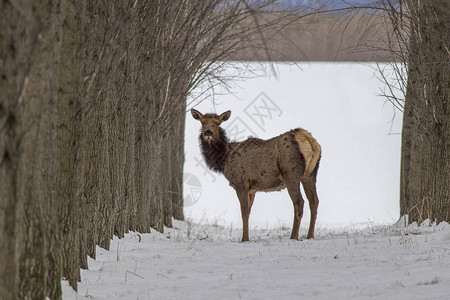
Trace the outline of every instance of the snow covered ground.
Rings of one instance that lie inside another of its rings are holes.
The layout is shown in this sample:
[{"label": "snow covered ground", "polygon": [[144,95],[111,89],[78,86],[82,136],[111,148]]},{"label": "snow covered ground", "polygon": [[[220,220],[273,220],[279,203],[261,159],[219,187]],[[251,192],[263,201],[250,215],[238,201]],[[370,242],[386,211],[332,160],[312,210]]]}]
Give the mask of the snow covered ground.
[{"label": "snow covered ground", "polygon": [[[166,229],[163,234],[154,231],[150,234],[129,233],[122,239],[114,238],[109,251],[97,247],[97,260],[89,259],[89,270],[82,270],[77,294],[63,281],[64,299],[372,299],[450,299],[450,225],[446,223],[428,226],[379,225],[395,223],[399,214],[400,148],[401,114],[396,117],[391,105],[378,95],[383,85],[376,77],[375,64],[343,63],[303,63],[298,66],[275,63],[277,77],[271,75],[240,81],[231,94],[216,95],[215,101],[208,99],[195,107],[202,112],[222,112],[232,109],[232,116],[224,125],[231,139],[241,140],[251,135],[267,139],[293,128],[300,127],[310,130],[322,146],[323,152],[318,178],[319,207],[315,240],[293,241],[289,239],[294,209],[286,191],[257,194],[250,218],[250,242],[241,243],[241,222],[239,204],[235,193],[224,177],[205,169],[197,141],[200,124],[187,115],[186,124],[186,153],[184,195],[186,222],[174,222],[174,229]],[[305,237],[309,218],[309,210],[306,202],[300,234]]]},{"label": "snow covered ground", "polygon": [[[289,299],[450,299],[450,224],[443,222],[438,225],[424,226],[411,225],[406,228],[399,225],[387,226],[377,226],[369,224],[339,228],[317,228],[315,240],[293,241],[289,239],[290,228],[253,229],[250,233],[251,242],[240,243],[241,229],[214,225],[201,225],[190,222],[174,222],[174,229],[169,229],[163,234],[154,231],[149,234],[128,233],[124,239],[113,238],[110,252],[97,247],[97,260],[89,259],[89,270],[82,270],[82,277],[76,294],[63,280],[63,299]],[[301,233],[305,236],[307,228],[301,227]]]}]

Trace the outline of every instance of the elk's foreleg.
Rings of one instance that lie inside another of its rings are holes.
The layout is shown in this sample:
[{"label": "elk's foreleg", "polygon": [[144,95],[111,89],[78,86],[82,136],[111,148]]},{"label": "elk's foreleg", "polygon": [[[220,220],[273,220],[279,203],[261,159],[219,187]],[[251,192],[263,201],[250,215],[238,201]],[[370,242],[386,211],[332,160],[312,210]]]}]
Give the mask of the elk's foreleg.
[{"label": "elk's foreleg", "polygon": [[249,214],[251,213],[251,209],[254,201],[255,195],[255,193],[250,193],[248,194],[249,210]]},{"label": "elk's foreleg", "polygon": [[253,193],[253,198],[248,192],[248,190],[244,190],[240,191],[236,191],[240,202],[242,221],[243,219],[243,231],[242,242],[249,241],[249,217],[251,206],[251,204],[253,204],[254,195]]}]

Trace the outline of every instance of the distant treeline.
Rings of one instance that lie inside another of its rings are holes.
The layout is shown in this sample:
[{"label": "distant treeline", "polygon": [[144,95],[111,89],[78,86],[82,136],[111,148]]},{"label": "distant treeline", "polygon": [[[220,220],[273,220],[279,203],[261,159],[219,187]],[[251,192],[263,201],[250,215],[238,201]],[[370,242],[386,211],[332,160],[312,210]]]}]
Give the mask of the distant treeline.
[{"label": "distant treeline", "polygon": [[[314,15],[310,17],[300,18],[296,21],[289,24],[267,30],[247,41],[248,45],[229,58],[237,61],[243,60],[272,61],[373,61],[380,62],[397,60],[389,49],[396,43],[390,36],[391,30],[390,26],[380,15],[376,16],[367,14],[349,15],[335,12]],[[264,23],[264,18],[259,22]]]}]

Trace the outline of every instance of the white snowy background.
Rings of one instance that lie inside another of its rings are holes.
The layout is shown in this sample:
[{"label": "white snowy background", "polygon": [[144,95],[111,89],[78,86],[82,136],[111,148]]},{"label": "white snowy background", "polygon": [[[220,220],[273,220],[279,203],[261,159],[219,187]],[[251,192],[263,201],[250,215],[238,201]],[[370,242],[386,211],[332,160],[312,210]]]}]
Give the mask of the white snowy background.
[{"label": "white snowy background", "polygon": [[[231,119],[223,124],[231,137],[240,140],[250,135],[266,139],[297,127],[309,130],[322,146],[323,152],[318,178],[319,209],[315,240],[293,241],[289,239],[293,215],[292,203],[286,192],[257,194],[250,218],[250,242],[241,243],[241,223],[239,205],[236,195],[222,175],[205,171],[198,145],[199,123],[188,114],[186,119],[185,208],[186,222],[174,221],[174,228],[166,228],[163,234],[154,231],[148,234],[131,232],[122,239],[113,238],[109,252],[98,247],[96,260],[88,258],[89,270],[81,270],[81,280],[75,293],[63,279],[63,299],[352,299],[450,299],[450,227],[448,223],[433,224],[426,220],[420,227],[415,224],[404,226],[404,220],[397,221],[399,214],[400,137],[401,116],[397,111],[395,119],[392,106],[378,95],[383,85],[375,76],[375,64],[343,63],[303,63],[298,66],[275,63],[277,78],[270,72],[266,76],[240,81],[231,94],[217,95],[214,104],[209,98],[196,106],[202,113],[232,111]],[[309,208],[306,201],[300,236],[305,237],[309,220]]]},{"label": "white snowy background", "polygon": [[[401,113],[393,110],[393,106],[380,96],[380,90],[384,85],[376,76],[376,64],[344,63],[302,63],[298,65],[274,64],[277,78],[270,72],[266,75],[241,82],[228,94],[216,96],[214,102],[210,97],[194,107],[202,113],[210,112],[221,113],[227,110],[232,110],[231,118],[223,124],[231,139],[244,140],[249,134],[266,140],[294,128],[301,127],[311,132],[322,146],[322,155],[317,182],[319,201],[318,225],[346,225],[363,222],[394,223],[399,217],[400,152],[401,138]],[[198,137],[201,124],[188,113],[186,121],[186,133],[185,144],[186,154],[185,173],[195,175],[201,183],[201,195],[195,190],[196,184],[189,185],[189,177],[184,188],[186,194],[192,193],[196,203],[186,201],[185,215],[201,223],[216,222],[241,226],[240,206],[234,191],[223,176],[206,170],[198,145]],[[286,190],[280,192],[257,193],[250,218],[250,226],[269,227],[279,224],[290,225],[293,219],[293,206]],[[309,220],[309,208],[305,197],[305,219]],[[248,66],[253,70],[256,66]]]}]

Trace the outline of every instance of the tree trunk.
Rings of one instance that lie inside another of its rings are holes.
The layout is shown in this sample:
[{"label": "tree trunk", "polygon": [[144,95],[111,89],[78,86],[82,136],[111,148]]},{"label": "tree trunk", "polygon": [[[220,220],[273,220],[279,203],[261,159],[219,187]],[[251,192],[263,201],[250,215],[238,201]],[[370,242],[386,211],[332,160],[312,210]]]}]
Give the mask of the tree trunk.
[{"label": "tree trunk", "polygon": [[[25,78],[25,74],[16,71],[18,65],[28,65],[29,61],[21,59],[25,49],[18,47],[18,37],[31,23],[27,22],[15,23],[20,17],[20,11],[15,9],[10,3],[3,1],[0,5],[0,48],[0,299],[16,299],[18,295],[17,268],[17,262],[15,258],[15,248],[16,240],[15,229],[18,222],[15,214],[17,201],[16,185],[18,157],[18,121],[17,101],[21,94]],[[25,39],[30,37],[26,35]]]},{"label": "tree trunk", "polygon": [[186,103],[184,101],[180,101],[180,105],[177,107],[176,112],[177,111],[176,115],[181,117],[177,118],[178,122],[174,127],[174,135],[172,139],[172,149],[173,153],[171,159],[170,159],[173,177],[172,177],[170,190],[171,194],[172,210],[171,214],[175,219],[180,220],[184,220],[183,203],[183,170],[185,157],[184,154],[184,142],[185,120]]},{"label": "tree trunk", "polygon": [[448,52],[450,37],[450,4],[445,0],[433,1],[408,1],[411,13],[410,55],[408,65],[408,81],[404,112],[402,140],[401,185],[401,198],[400,203],[401,215],[409,214],[409,222],[417,221],[419,223],[428,218],[433,221],[450,221],[450,155],[449,148],[450,138],[449,97],[450,75],[450,56]]},{"label": "tree trunk", "polygon": [[[15,201],[13,209],[7,213],[15,216],[16,220],[11,224],[14,228],[15,242],[14,246],[16,270],[14,287],[17,298],[26,299],[44,298],[46,294],[57,300],[60,296],[60,245],[54,237],[58,232],[56,225],[56,216],[53,212],[54,196],[52,187],[55,169],[52,156],[56,153],[54,115],[56,111],[54,104],[58,97],[57,84],[58,86],[57,69],[58,59],[60,52],[59,44],[56,40],[59,31],[60,13],[57,1],[49,1],[36,5],[31,2],[23,1],[15,4],[14,10],[18,10],[17,19],[23,20],[24,27],[14,33],[10,42],[11,53],[6,53],[6,63],[10,57],[13,61],[11,72],[5,76],[11,78],[14,91],[19,82],[20,92],[7,99],[1,102],[11,103],[10,109],[13,117],[10,123],[14,126],[15,139],[8,142],[16,146],[14,155],[10,156],[14,161],[13,194],[9,196]],[[10,24],[10,29],[18,28]],[[11,4],[7,3],[7,11]],[[15,13],[10,12],[13,17]]]},{"label": "tree trunk", "polygon": [[[95,257],[96,245],[108,249],[113,233],[122,238],[129,229],[147,233],[153,227],[161,231],[172,224],[172,217],[183,219],[182,176],[184,157],[184,130],[186,98],[190,89],[201,82],[207,72],[203,67],[209,57],[223,58],[230,50],[226,41],[234,40],[232,29],[243,13],[240,3],[224,7],[220,2],[190,1],[131,1],[47,0],[40,2],[25,0],[0,1],[0,265],[0,299],[28,299],[61,298],[60,279],[65,276],[75,289],[80,276],[79,267],[87,268],[87,256]],[[249,17],[255,10],[248,8],[246,13]]]}]

